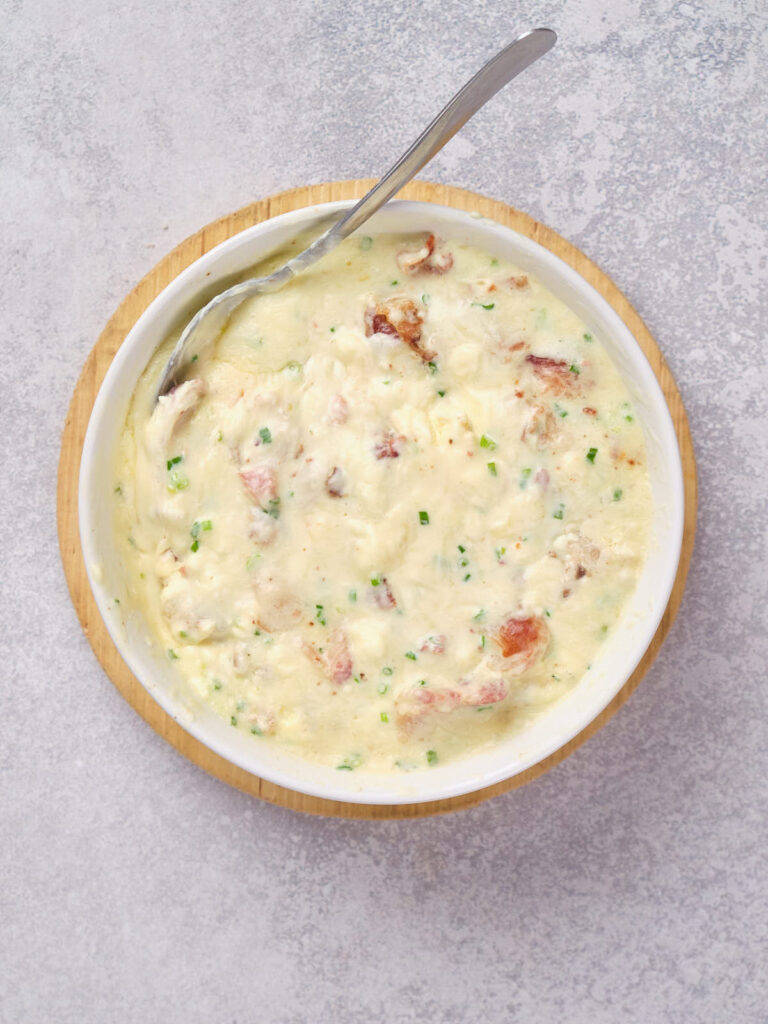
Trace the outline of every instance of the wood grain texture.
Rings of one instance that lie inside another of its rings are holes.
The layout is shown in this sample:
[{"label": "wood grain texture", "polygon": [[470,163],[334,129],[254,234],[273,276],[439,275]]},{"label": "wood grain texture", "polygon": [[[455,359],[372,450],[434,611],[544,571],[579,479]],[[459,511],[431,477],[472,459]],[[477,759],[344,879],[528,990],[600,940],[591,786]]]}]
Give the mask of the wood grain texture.
[{"label": "wood grain texture", "polygon": [[77,510],[79,468],[86,429],[97,391],[117,350],[136,320],[163,288],[198,257],[237,232],[278,214],[321,202],[360,197],[374,184],[374,179],[344,181],[297,188],[260,200],[204,227],[163,258],[126,297],[107,324],[85,364],[74,392],[63,431],[58,480],[57,510],[60,550],[72,599],[84,631],[100,663],[124,698],[164,739],[195,764],[229,784],[272,803],[308,813],[370,819],[413,818],[464,809],[529,782],[556,765],[599,730],[627,700],[650,667],[679,609],[694,545],[697,500],[696,465],[686,413],[674,379],[656,343],[634,308],[609,278],[573,245],[529,216],[502,203],[452,186],[413,182],[402,190],[399,197],[442,204],[485,215],[535,240],[570,265],[602,295],[623,320],[649,360],[669,405],[682,456],[685,493],[685,525],[682,552],[673,591],[658,630],[634,673],[613,700],[589,726],[552,755],[509,780],[463,796],[420,804],[377,806],[323,800],[283,788],[256,777],[221,758],[190,735],[159,706],[128,669],[111,640],[94,601],[86,575],[80,543]]}]

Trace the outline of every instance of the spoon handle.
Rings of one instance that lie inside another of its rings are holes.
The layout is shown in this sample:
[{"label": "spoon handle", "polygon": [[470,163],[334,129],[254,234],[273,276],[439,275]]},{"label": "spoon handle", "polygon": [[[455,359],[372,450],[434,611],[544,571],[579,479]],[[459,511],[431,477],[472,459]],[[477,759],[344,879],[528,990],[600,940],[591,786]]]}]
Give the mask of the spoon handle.
[{"label": "spoon handle", "polygon": [[318,259],[341,240],[356,230],[374,213],[391,198],[427,164],[481,107],[503,87],[554,46],[557,38],[555,31],[545,28],[539,28],[522,35],[498,53],[456,94],[405,153],[368,193],[357,204],[304,251],[289,261],[286,267],[296,274]]},{"label": "spoon handle", "polygon": [[213,298],[187,325],[175,347],[163,372],[155,399],[165,394],[178,380],[189,360],[193,350],[198,351],[221,333],[234,310],[250,295],[278,290],[357,229],[409,181],[495,93],[552,47],[557,37],[551,29],[539,28],[521,36],[496,55],[462,88],[383,178],[354,206],[307,248],[268,276],[243,281]]}]

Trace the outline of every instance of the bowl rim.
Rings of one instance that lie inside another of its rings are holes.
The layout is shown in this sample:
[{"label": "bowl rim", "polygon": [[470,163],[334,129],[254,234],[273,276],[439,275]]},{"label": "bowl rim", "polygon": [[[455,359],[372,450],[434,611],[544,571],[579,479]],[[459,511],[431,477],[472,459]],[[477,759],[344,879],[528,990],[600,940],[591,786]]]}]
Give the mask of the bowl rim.
[{"label": "bowl rim", "polygon": [[[123,340],[104,376],[90,414],[80,464],[78,495],[78,522],[86,572],[97,609],[118,652],[143,689],[189,734],[229,763],[285,789],[327,800],[366,805],[431,803],[473,793],[509,779],[537,765],[567,745],[595,720],[625,685],[652,642],[673,589],[681,553],[685,507],[682,463],[679,445],[667,402],[658,380],[637,338],[615,309],[582,275],[548,247],[507,225],[451,206],[406,199],[387,203],[387,209],[406,207],[433,215],[437,210],[458,223],[480,220],[513,237],[518,249],[535,249],[541,259],[555,265],[560,275],[573,281],[598,305],[632,352],[635,359],[646,364],[651,385],[657,392],[673,445],[665,445],[665,457],[675,485],[675,520],[669,559],[655,614],[647,618],[643,644],[636,644],[635,655],[626,662],[626,671],[617,674],[615,686],[598,709],[575,717],[567,730],[558,732],[549,744],[539,745],[529,759],[478,775],[467,769],[464,782],[430,786],[430,792],[390,790],[366,793],[365,787],[352,789],[299,779],[267,765],[255,772],[251,764],[246,764],[224,743],[219,743],[192,722],[185,721],[171,695],[145,682],[144,672],[108,610],[106,594],[95,574],[93,511],[88,500],[93,492],[91,479],[96,452],[99,446],[98,425],[108,413],[110,393],[120,380],[136,343],[161,308],[171,308],[189,283],[217,265],[223,257],[236,252],[276,227],[299,224],[303,227],[351,206],[356,200],[338,200],[295,209],[260,222],[224,240],[185,268],[151,301]],[[467,755],[462,761],[470,766],[476,755]],[[423,781],[432,776],[420,771],[417,776]]]}]

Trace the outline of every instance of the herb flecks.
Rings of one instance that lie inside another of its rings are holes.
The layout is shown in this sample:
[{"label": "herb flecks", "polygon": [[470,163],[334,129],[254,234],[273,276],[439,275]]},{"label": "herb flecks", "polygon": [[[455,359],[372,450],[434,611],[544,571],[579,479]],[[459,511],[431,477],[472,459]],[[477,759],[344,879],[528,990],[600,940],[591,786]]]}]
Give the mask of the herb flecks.
[{"label": "herb flecks", "polygon": [[362,758],[360,754],[352,754],[347,757],[337,766],[337,770],[342,771],[352,771],[362,763]]}]

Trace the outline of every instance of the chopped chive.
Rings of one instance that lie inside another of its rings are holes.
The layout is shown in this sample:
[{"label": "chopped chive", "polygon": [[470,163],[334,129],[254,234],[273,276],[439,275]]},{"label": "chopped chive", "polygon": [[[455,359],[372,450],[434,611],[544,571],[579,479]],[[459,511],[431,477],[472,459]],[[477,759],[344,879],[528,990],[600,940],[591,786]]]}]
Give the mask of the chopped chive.
[{"label": "chopped chive", "polygon": [[362,760],[361,756],[358,754],[354,754],[345,758],[340,765],[337,766],[337,770],[343,770],[352,771],[361,764]]},{"label": "chopped chive", "polygon": [[520,489],[526,489],[530,477],[532,472],[532,467],[525,467],[521,470],[521,474],[519,484]]},{"label": "chopped chive", "polygon": [[586,456],[587,461],[589,461],[594,464],[595,458],[598,452],[597,448],[591,447]]},{"label": "chopped chive", "polygon": [[427,364],[430,370],[433,375],[438,372],[438,366],[435,362],[431,361]]},{"label": "chopped chive", "polygon": [[181,462],[184,457],[180,455],[167,460],[167,470],[170,471],[173,466]]},{"label": "chopped chive", "polygon": [[280,515],[280,498],[270,499],[268,503],[269,507],[265,510],[269,516],[275,519],[278,519]]},{"label": "chopped chive", "polygon": [[391,676],[393,673],[393,668],[389,666],[386,666],[382,668],[382,674],[385,676]]},{"label": "chopped chive", "polygon": [[487,465],[489,471],[492,476],[497,476],[497,468],[495,462],[489,462]]},{"label": "chopped chive", "polygon": [[545,609],[544,612],[546,617],[551,617],[551,613],[549,609]]},{"label": "chopped chive", "polygon": [[232,715],[230,719],[230,722],[231,726],[237,726],[238,722],[237,717],[233,715]]},{"label": "chopped chive", "polygon": [[465,582],[469,580],[471,578],[471,574],[469,573],[467,573],[464,577],[463,581]]},{"label": "chopped chive", "polygon": [[333,327],[330,327],[330,332],[333,333],[336,331],[336,327],[335,326],[331,326]]},{"label": "chopped chive", "polygon": [[375,587],[379,586],[381,581],[379,577],[372,577],[370,580],[371,586]]},{"label": "chopped chive", "polygon": [[479,443],[480,447],[486,449],[491,450],[495,450],[497,446],[496,442],[491,438],[484,434],[483,434],[480,439]]},{"label": "chopped chive", "polygon": [[425,679],[421,679],[418,683],[419,686],[426,686],[426,681]]},{"label": "chopped chive", "polygon": [[377,692],[382,696],[386,694],[389,688],[388,684],[382,683],[377,688]]},{"label": "chopped chive", "polygon": [[459,544],[457,547],[458,547],[459,552],[463,553],[467,550],[466,549],[463,545]]},{"label": "chopped chive", "polygon": [[270,429],[267,427],[263,427],[259,429],[259,436],[263,444],[268,444],[272,443],[272,437]]},{"label": "chopped chive", "polygon": [[601,626],[601,633],[605,634],[608,630],[608,626],[604,624],[604,625]]},{"label": "chopped chive", "polygon": [[360,246],[361,250],[367,251],[372,247],[373,241],[372,237],[368,236],[363,236],[360,240]]},{"label": "chopped chive", "polygon": [[387,712],[383,711],[381,712],[380,713],[380,718],[381,722],[386,723],[389,721]]},{"label": "chopped chive", "polygon": [[177,492],[183,490],[188,486],[189,482],[185,474],[176,469],[172,469],[169,475],[168,490],[172,492]]},{"label": "chopped chive", "polygon": [[625,417],[624,417],[627,422],[633,422],[634,418],[632,415],[625,415]]},{"label": "chopped chive", "polygon": [[425,293],[421,295],[421,300],[424,305],[425,305],[429,304],[431,297],[429,293]]},{"label": "chopped chive", "polygon": [[199,542],[196,538],[191,545],[189,549],[193,552],[197,552],[199,549]]},{"label": "chopped chive", "polygon": [[260,729],[258,725],[252,725],[250,730],[251,734],[256,735],[261,735],[263,734],[261,729]]},{"label": "chopped chive", "polygon": [[446,393],[445,390],[438,390],[437,393],[440,397],[444,397]]},{"label": "chopped chive", "polygon": [[194,363],[195,362],[198,360],[198,354],[195,354],[190,361]]},{"label": "chopped chive", "polygon": [[473,618],[474,621],[480,621],[485,615],[485,609],[480,608]]},{"label": "chopped chive", "polygon": [[179,657],[176,652],[172,649],[168,649],[167,653],[170,660],[178,660]]},{"label": "chopped chive", "polygon": [[569,365],[569,371],[577,375],[581,373],[580,369],[574,364]]},{"label": "chopped chive", "polygon": [[351,603],[355,603],[357,600],[357,591],[353,589],[348,592],[348,598]]},{"label": "chopped chive", "polygon": [[426,753],[427,764],[435,764],[438,760],[438,756],[436,750],[428,750]]},{"label": "chopped chive", "polygon": [[593,336],[589,333],[588,332],[583,334],[583,338],[585,342],[592,342],[593,340]]},{"label": "chopped chive", "polygon": [[499,260],[496,258],[492,258],[491,260],[491,264],[492,266],[496,266],[499,264]]},{"label": "chopped chive", "polygon": [[322,626],[327,624],[324,612],[324,608],[322,604],[316,604],[316,619]]},{"label": "chopped chive", "polygon": [[223,688],[223,684],[219,681],[215,680],[213,684],[213,688],[215,691],[219,691]]},{"label": "chopped chive", "polygon": [[421,525],[429,525],[430,521],[429,515],[427,511],[419,511],[419,520]]},{"label": "chopped chive", "polygon": [[486,645],[486,637],[487,636],[483,635],[481,637],[481,641],[480,645],[482,649],[484,649]]},{"label": "chopped chive", "polygon": [[395,286],[399,283],[397,279],[395,279],[391,281],[391,286]]},{"label": "chopped chive", "polygon": [[563,409],[558,403],[554,403],[553,408],[555,412],[560,418],[564,418],[568,416],[568,411]]},{"label": "chopped chive", "polygon": [[217,439],[216,437],[217,442],[221,442],[223,439],[223,435],[221,430],[218,430],[217,435]]},{"label": "chopped chive", "polygon": [[477,302],[473,302],[472,305],[480,307],[486,310],[491,310],[495,308],[495,303],[491,303],[485,304]]},{"label": "chopped chive", "polygon": [[179,638],[185,639],[189,636],[188,635],[186,631],[180,630],[178,634]]},{"label": "chopped chive", "polygon": [[563,520],[564,514],[564,504],[560,503],[557,510],[553,514],[553,518],[560,520]]},{"label": "chopped chive", "polygon": [[624,491],[620,488],[616,488],[613,492],[613,501],[617,501],[621,500]]},{"label": "chopped chive", "polygon": [[506,547],[503,546],[495,549],[495,556],[497,561],[501,561],[502,556],[506,553]]},{"label": "chopped chive", "polygon": [[255,628],[253,632],[253,635],[256,636],[260,636],[261,634],[261,630],[257,628]]},{"label": "chopped chive", "polygon": [[409,659],[409,660],[416,661],[417,659],[417,655],[412,651],[408,651],[406,652],[405,653],[405,657]]}]

